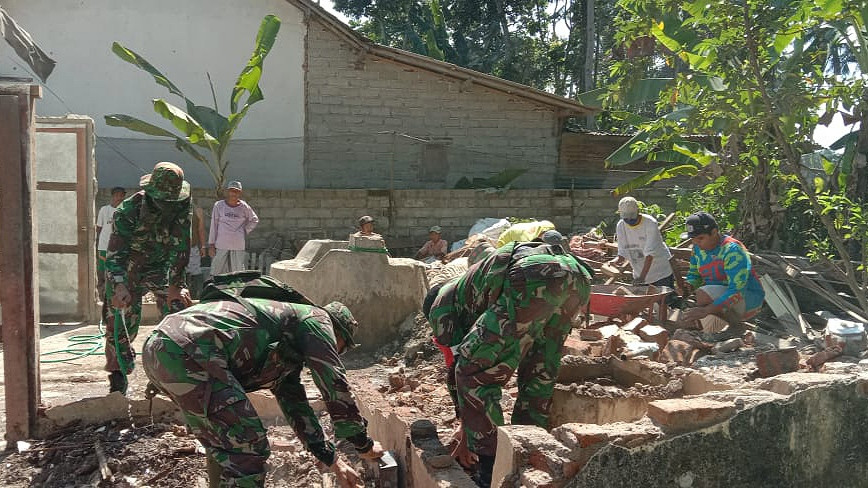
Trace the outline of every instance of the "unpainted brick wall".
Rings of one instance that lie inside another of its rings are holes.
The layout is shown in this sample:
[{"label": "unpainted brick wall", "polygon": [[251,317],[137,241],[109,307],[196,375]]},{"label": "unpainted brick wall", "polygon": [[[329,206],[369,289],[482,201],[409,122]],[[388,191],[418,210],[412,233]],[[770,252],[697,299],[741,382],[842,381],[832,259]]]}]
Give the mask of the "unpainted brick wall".
[{"label": "unpainted brick wall", "polygon": [[[436,224],[443,228],[443,237],[450,243],[466,238],[469,229],[479,219],[489,217],[501,218],[510,217],[545,219],[552,221],[563,234],[585,231],[603,221],[608,223],[607,234],[614,231],[618,198],[611,196],[610,190],[527,190],[517,189],[498,192],[475,190],[396,190],[391,193],[387,190],[246,190],[242,196],[257,212],[261,222],[249,237],[248,249],[257,252],[271,245],[278,236],[299,248],[305,240],[323,238],[345,240],[350,233],[355,232],[358,217],[368,214],[376,219],[375,230],[385,236],[389,248],[404,248],[420,246],[427,240],[428,229]],[[666,211],[674,211],[674,202],[667,195],[667,190],[655,189],[638,191],[632,195],[646,203],[657,203]],[[206,212],[206,229],[210,221],[210,213],[216,198],[212,189],[195,189],[194,202]],[[109,200],[108,189],[100,189],[97,209]]]},{"label": "unpainted brick wall", "polygon": [[[359,54],[315,20],[311,20],[308,31],[307,87],[308,107],[305,175],[307,188],[452,188],[462,176],[488,178],[508,168],[529,168],[528,172],[515,181],[514,188],[553,188],[561,129],[554,108],[467,82],[370,55]],[[444,144],[448,170],[444,181],[431,181],[420,168],[425,142],[395,135],[393,131]]]}]

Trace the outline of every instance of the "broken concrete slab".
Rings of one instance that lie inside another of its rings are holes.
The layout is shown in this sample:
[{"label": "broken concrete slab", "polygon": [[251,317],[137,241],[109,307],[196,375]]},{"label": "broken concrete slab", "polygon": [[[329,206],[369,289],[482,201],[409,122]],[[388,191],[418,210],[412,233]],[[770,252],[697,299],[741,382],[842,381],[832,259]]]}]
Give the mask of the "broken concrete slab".
[{"label": "broken concrete slab", "polygon": [[106,396],[89,398],[41,410],[36,420],[35,438],[44,438],[64,429],[79,425],[98,425],[107,423],[112,421],[132,419],[136,422],[150,424],[152,415],[155,421],[163,421],[183,423],[183,419],[176,405],[170,401],[159,396],[154,398],[152,406],[148,400],[140,400],[127,398],[117,391]]},{"label": "broken concrete slab", "polygon": [[574,453],[543,428],[523,425],[509,425],[498,428],[497,451],[492,479],[492,487],[530,486],[563,486],[564,482],[576,474],[578,466],[569,456]]},{"label": "broken concrete slab", "polygon": [[795,372],[780,375],[763,381],[758,384],[758,388],[774,392],[783,395],[790,395],[798,391],[814,387],[826,385],[839,381],[843,381],[848,378],[839,375],[816,373],[807,373]]}]

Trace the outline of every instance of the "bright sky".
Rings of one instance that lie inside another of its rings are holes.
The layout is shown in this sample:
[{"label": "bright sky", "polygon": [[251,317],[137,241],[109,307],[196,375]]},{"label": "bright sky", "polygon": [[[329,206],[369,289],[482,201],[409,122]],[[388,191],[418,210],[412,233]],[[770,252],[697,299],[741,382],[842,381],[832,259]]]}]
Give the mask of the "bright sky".
[{"label": "bright sky", "polygon": [[349,19],[341,13],[336,11],[333,6],[333,0],[318,0],[318,2],[321,6],[334,15],[346,23]]}]

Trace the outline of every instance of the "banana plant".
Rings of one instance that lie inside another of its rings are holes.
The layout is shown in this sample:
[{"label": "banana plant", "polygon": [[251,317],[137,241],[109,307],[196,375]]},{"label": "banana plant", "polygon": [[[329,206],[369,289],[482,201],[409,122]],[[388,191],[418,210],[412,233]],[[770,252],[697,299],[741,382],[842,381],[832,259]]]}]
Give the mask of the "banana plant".
[{"label": "banana plant", "polygon": [[112,50],[118,57],[151,75],[157,83],[182,100],[185,110],[162,99],[152,99],[153,110],[164,119],[170,122],[174,131],[169,130],[126,114],[111,114],[104,117],[108,126],[122,127],[135,132],[173,140],[175,147],[203,164],[212,176],[218,193],[224,186],[226,171],[230,162],[227,158],[227,150],[235,132],[253,104],[264,99],[259,83],[266,58],[273,46],[282,21],[272,14],[263,18],[256,37],[254,49],[248,62],[239,75],[230,95],[228,116],[222,115],[219,111],[215,90],[209,75],[208,80],[211,88],[213,107],[197,104],[186,96],[183,91],[142,56],[117,42],[112,43]]}]

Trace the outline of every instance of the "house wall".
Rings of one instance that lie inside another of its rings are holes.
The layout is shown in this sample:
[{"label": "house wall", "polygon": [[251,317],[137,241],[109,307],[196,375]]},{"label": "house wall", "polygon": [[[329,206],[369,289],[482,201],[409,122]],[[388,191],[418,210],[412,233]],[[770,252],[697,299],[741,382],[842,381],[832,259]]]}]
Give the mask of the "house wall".
[{"label": "house wall", "polygon": [[[557,163],[560,125],[554,108],[530,102],[522,98],[377,57],[358,53],[312,17],[308,29],[308,113],[306,175],[309,188],[452,188],[461,177],[488,178],[507,168],[528,168],[528,172],[516,180],[513,186],[520,188],[549,188],[553,186]],[[415,137],[394,136],[393,132]],[[434,141],[427,144],[418,139]]]},{"label": "house wall", "polygon": [[[304,241],[311,239],[331,239],[346,240],[348,235],[356,230],[357,219],[362,215],[371,215],[376,219],[375,230],[386,238],[387,246],[393,249],[420,246],[427,240],[428,229],[434,225],[442,226],[444,239],[450,242],[466,238],[469,229],[479,219],[489,217],[509,217],[549,219],[564,233],[587,230],[603,221],[608,223],[607,233],[614,232],[618,198],[611,196],[609,190],[511,190],[495,193],[473,190],[397,190],[391,193],[386,190],[346,190],[312,189],[282,191],[264,190],[245,190],[243,198],[254,208],[260,219],[260,224],[250,236],[249,249],[260,251],[274,244],[281,236],[284,249],[300,248]],[[674,201],[667,197],[667,190],[639,190],[632,195],[647,203],[658,203],[666,211],[674,211]],[[213,191],[196,189],[193,200],[205,210],[207,225],[215,197]],[[109,200],[108,189],[101,189],[98,201],[99,207]]]},{"label": "house wall", "polygon": [[[141,54],[186,93],[187,97],[202,105],[213,106],[206,71],[214,82],[220,111],[227,114],[229,96],[237,76],[249,58],[262,17],[274,13],[282,19],[282,27],[273,49],[266,61],[261,86],[266,99],[253,107],[241,124],[230,150],[229,179],[240,179],[248,186],[260,188],[303,188],[304,78],[303,74],[305,26],[301,11],[285,0],[259,0],[251,3],[228,0],[149,0],[144,2],[131,0],[5,0],[2,5],[58,63],[41,100],[35,105],[38,115],[87,114],[96,121],[99,187],[131,186],[159,160],[180,161],[188,177],[197,186],[208,187],[214,184],[202,164],[183,155],[169,142],[106,125],[103,118],[106,114],[125,113],[167,128],[172,126],[153,111],[150,99],[161,98],[182,107],[184,102],[156,84],[150,76],[121,60],[110,51],[114,40]],[[21,62],[12,55],[0,57],[0,75],[28,76]]]}]

